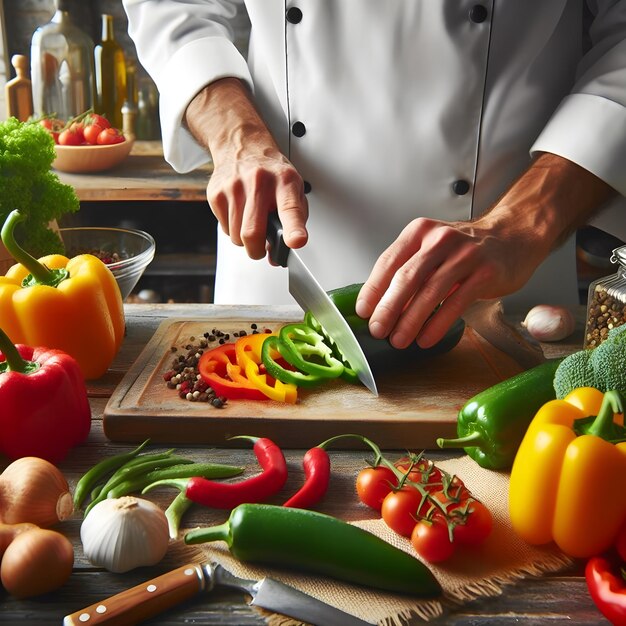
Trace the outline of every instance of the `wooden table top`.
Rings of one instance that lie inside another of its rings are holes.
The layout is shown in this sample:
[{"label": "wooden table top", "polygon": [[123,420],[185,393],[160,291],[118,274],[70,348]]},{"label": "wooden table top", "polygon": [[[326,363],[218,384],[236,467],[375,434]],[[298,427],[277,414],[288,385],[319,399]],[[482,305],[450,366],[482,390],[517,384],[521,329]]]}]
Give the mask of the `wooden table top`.
[{"label": "wooden table top", "polygon": [[212,170],[212,164],[208,164],[189,173],[179,174],[164,160],[161,141],[136,141],[129,156],[119,165],[107,171],[95,173],[72,174],[64,172],[56,172],[61,181],[74,187],[80,201],[89,201],[206,201],[206,186]]},{"label": "wooden table top", "polygon": [[[555,626],[566,623],[570,626],[597,626],[608,623],[597,610],[589,596],[580,563],[567,571],[537,579],[528,579],[506,588],[502,595],[473,601],[452,610],[447,609],[441,617],[427,623],[435,626],[492,626]],[[56,526],[73,541],[75,548],[75,564],[73,573],[67,583],[56,592],[28,600],[17,600],[0,590],[0,624],[59,625],[64,616],[165,572],[185,562],[184,554],[178,554],[153,567],[145,567],[123,574],[113,574],[93,566],[84,559],[79,533],[82,516],[77,516]],[[91,401],[93,426],[87,441],[73,450],[60,465],[72,488],[79,477],[100,459],[128,450],[134,446],[108,441],[103,432],[102,416],[108,398],[161,322],[169,317],[200,317],[203,305],[160,305],[126,304],[127,334],[122,348],[110,370],[95,386]],[[261,626],[266,622],[257,611],[248,607],[242,594],[226,590],[215,590],[205,597],[200,596],[144,623],[171,626],[181,626],[189,623],[222,626]],[[184,518],[184,527],[215,524],[224,520],[224,512],[193,507]],[[250,451],[246,449],[213,449],[210,454],[221,462],[245,465],[250,463]],[[303,479],[300,472],[302,451],[286,450],[285,455],[291,469],[288,487],[295,491]],[[363,451],[336,451],[342,463],[353,463],[357,469],[363,466]],[[198,460],[207,455],[204,447],[180,446],[176,449],[181,454]],[[324,501],[323,511],[340,515],[342,502],[333,500],[330,493]],[[157,489],[153,499],[166,507],[173,494],[159,494]],[[428,451],[429,458],[443,458],[441,451]],[[552,355],[560,349],[551,345]]]}]

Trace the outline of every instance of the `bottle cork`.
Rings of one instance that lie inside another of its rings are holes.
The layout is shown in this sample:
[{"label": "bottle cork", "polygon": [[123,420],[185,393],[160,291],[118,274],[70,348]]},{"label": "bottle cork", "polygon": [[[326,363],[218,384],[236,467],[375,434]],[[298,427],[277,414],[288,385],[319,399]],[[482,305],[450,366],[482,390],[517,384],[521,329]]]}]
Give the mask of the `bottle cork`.
[{"label": "bottle cork", "polygon": [[8,117],[14,117],[23,122],[28,120],[33,114],[32,84],[28,74],[28,58],[24,55],[17,54],[12,56],[11,61],[16,73],[16,77],[8,81],[5,86],[7,113]]}]

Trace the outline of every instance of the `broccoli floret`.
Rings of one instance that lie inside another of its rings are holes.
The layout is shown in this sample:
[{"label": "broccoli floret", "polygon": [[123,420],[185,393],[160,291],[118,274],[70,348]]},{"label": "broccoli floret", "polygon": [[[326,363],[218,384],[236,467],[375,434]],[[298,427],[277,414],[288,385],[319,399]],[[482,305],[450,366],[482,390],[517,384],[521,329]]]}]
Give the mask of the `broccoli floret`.
[{"label": "broccoli floret", "polygon": [[69,212],[78,211],[80,204],[72,186],[62,183],[56,174],[50,170],[55,157],[54,141],[46,129],[36,122],[21,122],[12,117],[0,124],[0,228],[12,210],[17,209],[27,216],[15,235],[19,243],[29,252],[36,257],[63,251],[63,245],[59,237],[49,229],[49,223]]},{"label": "broccoli floret", "polygon": [[626,394],[626,324],[610,330],[607,339],[595,348],[581,350],[573,353],[564,359],[559,365],[556,371],[553,383],[557,398],[563,398],[575,388],[588,386],[596,388],[603,392],[610,390],[617,390]]},{"label": "broccoli floret", "polygon": [[559,365],[556,370],[553,383],[557,398],[561,399],[574,389],[580,387],[595,386],[595,375],[590,362],[593,350],[585,349],[573,353],[565,358]]},{"label": "broccoli floret", "polygon": [[604,392],[611,390],[616,390],[626,393],[626,335],[621,332],[609,336],[605,341],[592,350],[590,361],[595,377],[595,387]]}]

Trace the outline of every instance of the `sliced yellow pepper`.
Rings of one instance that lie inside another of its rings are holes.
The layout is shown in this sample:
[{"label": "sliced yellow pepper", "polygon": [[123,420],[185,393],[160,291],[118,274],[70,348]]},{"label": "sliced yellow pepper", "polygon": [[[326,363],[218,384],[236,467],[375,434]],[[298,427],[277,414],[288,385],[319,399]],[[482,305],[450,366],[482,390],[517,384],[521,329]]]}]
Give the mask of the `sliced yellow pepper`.
[{"label": "sliced yellow pepper", "polygon": [[509,488],[509,512],[513,529],[523,539],[534,546],[554,541],[564,553],[577,558],[586,558],[603,552],[612,545],[620,528],[626,520],[626,500],[623,496],[623,477],[626,473],[626,434],[623,427],[623,400],[617,392],[610,391],[605,394],[593,388],[578,388],[561,400],[552,400],[542,406],[532,421],[518,450],[512,467]]},{"label": "sliced yellow pepper", "polygon": [[12,235],[12,229],[23,217],[16,210],[9,215],[2,231],[2,238],[7,248],[19,263],[11,267],[0,280],[0,319],[4,330],[13,342],[62,350],[77,359],[85,379],[93,379],[102,376],[107,370],[120,347],[124,337],[125,322],[122,298],[115,278],[103,262],[93,255],[85,254],[69,259],[62,255],[50,255],[37,260],[18,247]]},{"label": "sliced yellow pepper", "polygon": [[274,335],[277,333],[258,333],[240,337],[235,343],[237,364],[242,367],[248,380],[270,399],[282,402],[294,404],[297,400],[297,388],[295,384],[281,382],[270,377],[261,369],[262,363],[262,349],[263,343],[268,336]]}]

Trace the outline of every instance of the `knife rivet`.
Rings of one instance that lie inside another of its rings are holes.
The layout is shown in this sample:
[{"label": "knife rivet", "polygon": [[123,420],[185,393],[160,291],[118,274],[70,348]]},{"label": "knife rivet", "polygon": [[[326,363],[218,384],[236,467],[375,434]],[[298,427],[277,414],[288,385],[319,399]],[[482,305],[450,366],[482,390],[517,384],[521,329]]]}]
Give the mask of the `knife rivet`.
[{"label": "knife rivet", "polygon": [[150,593],[151,593],[157,590],[157,586],[153,584],[151,584],[147,586],[146,590]]},{"label": "knife rivet", "polygon": [[101,604],[96,607],[95,611],[100,614],[104,614],[107,610],[107,608],[105,605]]},{"label": "knife rivet", "polygon": [[183,571],[184,575],[188,576],[196,574],[196,570],[193,568],[188,568]]},{"label": "knife rivet", "polygon": [[91,617],[92,616],[88,613],[82,613],[78,618],[80,622],[87,622]]}]

